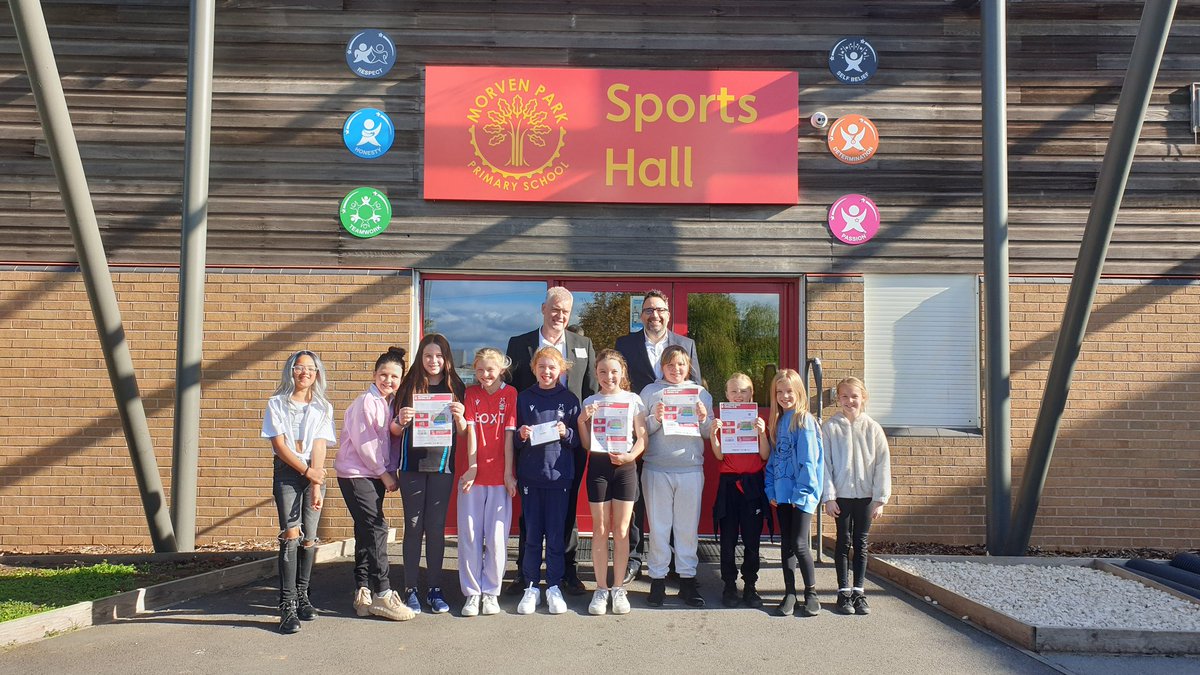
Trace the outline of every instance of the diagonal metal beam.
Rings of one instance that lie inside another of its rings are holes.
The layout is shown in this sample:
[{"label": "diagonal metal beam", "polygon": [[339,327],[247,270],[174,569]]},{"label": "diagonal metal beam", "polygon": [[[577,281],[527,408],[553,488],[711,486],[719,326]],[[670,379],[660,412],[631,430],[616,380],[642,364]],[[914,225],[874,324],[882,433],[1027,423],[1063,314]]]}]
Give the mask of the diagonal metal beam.
[{"label": "diagonal metal beam", "polygon": [[1174,15],[1177,0],[1146,0],[1121,93],[1110,139],[1102,163],[1047,381],[1030,445],[1029,454],[1006,548],[1009,555],[1022,555],[1027,550],[1060,424],[1070,390],[1074,369],[1078,359],[1107,250],[1131,167],[1141,129]]},{"label": "diagonal metal beam", "polygon": [[110,379],[154,548],[161,553],[175,549],[174,536],[143,405],[139,390],[94,209],[41,5],[38,0],[9,0],[18,41],[25,63],[55,172]]},{"label": "diagonal metal beam", "polygon": [[189,40],[181,245],[175,411],[173,436],[172,505],[171,510],[179,551],[195,550],[196,508],[198,486],[199,437],[204,307],[204,293],[208,208],[215,8],[215,0],[193,0],[191,4]]}]

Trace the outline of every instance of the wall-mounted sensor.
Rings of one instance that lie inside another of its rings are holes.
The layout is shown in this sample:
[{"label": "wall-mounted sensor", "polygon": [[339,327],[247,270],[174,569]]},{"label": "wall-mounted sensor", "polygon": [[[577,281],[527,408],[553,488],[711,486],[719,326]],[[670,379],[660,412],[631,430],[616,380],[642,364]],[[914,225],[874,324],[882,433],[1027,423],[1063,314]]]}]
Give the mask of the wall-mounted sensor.
[{"label": "wall-mounted sensor", "polygon": [[829,122],[828,116],[824,113],[819,111],[812,114],[810,118],[810,122],[812,126],[818,129],[823,129],[827,127]]}]

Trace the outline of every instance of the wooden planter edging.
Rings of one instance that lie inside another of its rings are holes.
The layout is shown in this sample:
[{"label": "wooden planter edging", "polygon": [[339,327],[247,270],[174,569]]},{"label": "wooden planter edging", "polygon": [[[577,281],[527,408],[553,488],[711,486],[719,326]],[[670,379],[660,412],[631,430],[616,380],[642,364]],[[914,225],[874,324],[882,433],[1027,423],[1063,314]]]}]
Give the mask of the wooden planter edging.
[{"label": "wooden planter edging", "polygon": [[964,617],[971,622],[1026,649],[1037,652],[1078,652],[1128,654],[1191,655],[1200,654],[1200,634],[1192,632],[1093,628],[1074,628],[1030,625],[999,611],[957,594],[928,580],[905,571],[891,564],[890,560],[925,559],[946,562],[968,562],[993,565],[1029,564],[1043,566],[1071,565],[1089,567],[1111,573],[1163,591],[1194,604],[1200,604],[1196,599],[1140,577],[1106,561],[1096,559],[1021,557],[912,556],[871,556],[869,563],[870,571],[922,597],[927,597],[957,617]]},{"label": "wooden planter edging", "polygon": [[[72,630],[109,623],[159,609],[197,597],[245,585],[273,575],[277,572],[277,557],[270,557],[134,590],[92,601],[85,601],[68,606],[0,623],[0,648],[7,648],[39,640]],[[321,563],[354,554],[354,538],[318,545],[315,563]],[[389,533],[388,542],[395,541],[395,529]]]}]

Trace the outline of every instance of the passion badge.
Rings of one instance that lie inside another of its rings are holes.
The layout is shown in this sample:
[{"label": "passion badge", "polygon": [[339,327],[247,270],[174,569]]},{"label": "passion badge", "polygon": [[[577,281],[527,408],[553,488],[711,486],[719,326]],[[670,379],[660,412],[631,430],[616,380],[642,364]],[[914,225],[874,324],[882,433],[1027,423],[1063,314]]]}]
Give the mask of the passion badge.
[{"label": "passion badge", "polygon": [[870,119],[858,114],[851,114],[842,117],[830,126],[827,137],[828,149],[837,159],[847,164],[860,164],[870,159],[878,149],[879,141],[879,132]]},{"label": "passion badge", "polygon": [[880,219],[877,207],[871,199],[861,194],[848,194],[841,197],[828,209],[828,222],[831,233],[841,242],[851,245],[858,245],[866,242],[873,238],[877,232],[880,224]]},{"label": "passion badge", "polygon": [[872,45],[864,37],[846,37],[839,41],[831,50],[828,58],[828,62],[831,73],[841,82],[845,84],[863,84],[874,75],[878,67],[877,55]]},{"label": "passion badge", "polygon": [[388,73],[396,61],[396,48],[389,36],[383,31],[372,29],[362,31],[350,39],[346,46],[345,57],[350,70],[360,77],[372,79],[381,77]]},{"label": "passion badge", "polygon": [[348,116],[343,126],[343,141],[348,150],[358,157],[365,159],[374,159],[380,157],[390,149],[394,139],[394,126],[389,117],[382,111],[372,108],[363,108]]},{"label": "passion badge", "polygon": [[340,211],[340,220],[344,229],[355,237],[370,238],[382,233],[388,227],[392,214],[390,203],[386,196],[377,189],[369,187],[359,187],[348,193],[341,202]]}]

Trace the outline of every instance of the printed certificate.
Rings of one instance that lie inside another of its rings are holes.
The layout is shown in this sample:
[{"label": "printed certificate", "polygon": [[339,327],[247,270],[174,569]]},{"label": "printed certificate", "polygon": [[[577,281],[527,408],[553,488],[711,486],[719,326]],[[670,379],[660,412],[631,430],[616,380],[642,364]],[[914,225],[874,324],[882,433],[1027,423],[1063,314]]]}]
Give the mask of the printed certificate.
[{"label": "printed certificate", "polygon": [[558,428],[559,420],[533,425],[531,425],[531,432],[529,441],[531,445],[535,446],[560,441],[560,436]]},{"label": "printed certificate", "polygon": [[413,438],[412,442],[414,447],[444,447],[452,445],[454,430],[450,405],[453,401],[453,394],[444,394],[414,394],[413,399],[414,416],[413,423]]},{"label": "printed certificate", "polygon": [[632,407],[629,403],[619,402],[600,402],[592,419],[590,446],[591,452],[621,454],[629,452],[632,446]]},{"label": "printed certificate", "polygon": [[758,407],[756,403],[736,403],[724,402],[719,405],[720,415],[720,442],[722,454],[755,454],[759,453],[758,436],[755,424],[758,416]]},{"label": "printed certificate", "polygon": [[663,390],[663,394],[661,400],[664,406],[662,425],[664,435],[701,436],[698,414],[699,388],[693,387],[671,387]]}]

